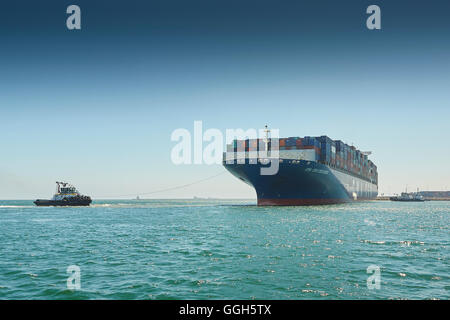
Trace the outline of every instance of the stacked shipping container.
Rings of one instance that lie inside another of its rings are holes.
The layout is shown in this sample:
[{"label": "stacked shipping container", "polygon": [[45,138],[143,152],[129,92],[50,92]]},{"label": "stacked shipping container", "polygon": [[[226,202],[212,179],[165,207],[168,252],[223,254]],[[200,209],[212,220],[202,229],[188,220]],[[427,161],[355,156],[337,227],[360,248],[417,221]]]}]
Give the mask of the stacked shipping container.
[{"label": "stacked shipping container", "polygon": [[[358,150],[354,146],[350,146],[339,140],[333,140],[326,136],[314,137],[306,136],[302,138],[298,137],[279,138],[279,150],[300,150],[311,149],[315,150],[316,158],[320,162],[336,169],[347,172],[365,179],[377,184],[378,180],[377,167],[369,160],[367,155]],[[227,152],[260,151],[265,151],[266,145],[263,139],[248,139],[246,140],[234,140],[231,145],[227,145]],[[269,149],[271,149],[270,142]]]}]

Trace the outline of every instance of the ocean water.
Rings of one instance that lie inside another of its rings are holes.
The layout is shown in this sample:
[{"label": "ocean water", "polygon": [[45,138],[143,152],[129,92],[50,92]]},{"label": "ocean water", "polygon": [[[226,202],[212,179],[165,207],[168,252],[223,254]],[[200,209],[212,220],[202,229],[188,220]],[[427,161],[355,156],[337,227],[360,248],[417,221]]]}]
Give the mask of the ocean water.
[{"label": "ocean water", "polygon": [[[72,208],[34,207],[31,201],[0,201],[0,299],[450,299],[450,202],[400,203],[377,201],[318,207],[256,207],[254,201],[232,200],[112,200],[106,201],[95,201],[91,207]],[[73,265],[80,267],[80,290],[67,289],[67,268]],[[368,276],[375,275],[367,272],[367,268],[372,265],[379,269],[379,289],[367,285]]]}]

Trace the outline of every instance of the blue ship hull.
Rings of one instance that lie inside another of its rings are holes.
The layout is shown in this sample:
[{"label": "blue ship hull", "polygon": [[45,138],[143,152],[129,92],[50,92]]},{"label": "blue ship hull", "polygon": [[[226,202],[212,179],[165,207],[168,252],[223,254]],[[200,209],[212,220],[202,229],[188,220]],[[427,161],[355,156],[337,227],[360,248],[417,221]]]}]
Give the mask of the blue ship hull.
[{"label": "blue ship hull", "polygon": [[248,184],[255,188],[257,195],[257,201],[258,205],[316,205],[344,203],[364,199],[374,199],[377,195],[377,186],[369,181],[365,181],[359,178],[342,171],[338,171],[318,162],[301,160],[292,161],[288,160],[282,160],[279,164],[279,169],[277,174],[273,175],[261,175],[260,168],[268,166],[259,163],[255,164],[249,164],[247,159],[245,164],[229,164],[224,162],[225,168],[238,178]]}]

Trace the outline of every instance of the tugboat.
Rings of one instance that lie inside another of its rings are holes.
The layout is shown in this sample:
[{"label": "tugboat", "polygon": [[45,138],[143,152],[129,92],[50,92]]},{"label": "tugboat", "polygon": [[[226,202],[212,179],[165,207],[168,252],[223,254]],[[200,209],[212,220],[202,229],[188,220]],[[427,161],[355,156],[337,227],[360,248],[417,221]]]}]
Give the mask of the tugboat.
[{"label": "tugboat", "polygon": [[74,186],[68,183],[64,182],[56,182],[57,186],[56,193],[51,200],[46,200],[38,199],[33,203],[38,206],[89,206],[92,201],[89,196],[82,195],[78,192]]},{"label": "tugboat", "polygon": [[398,196],[390,197],[391,202],[392,201],[396,201],[413,202],[424,202],[425,200],[423,196],[418,193],[414,194],[404,192],[400,195],[402,196]]}]

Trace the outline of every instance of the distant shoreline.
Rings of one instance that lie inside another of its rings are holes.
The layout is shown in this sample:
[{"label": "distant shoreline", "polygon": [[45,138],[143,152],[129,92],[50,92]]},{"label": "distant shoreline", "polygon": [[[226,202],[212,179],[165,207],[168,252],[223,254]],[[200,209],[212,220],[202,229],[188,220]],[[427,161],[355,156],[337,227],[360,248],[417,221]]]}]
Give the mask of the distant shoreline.
[{"label": "distant shoreline", "polygon": [[[142,198],[138,199],[132,198],[107,198],[99,199],[93,198],[93,201],[106,201],[115,200],[120,201],[118,200],[127,201],[133,201],[154,200],[160,200],[164,201],[171,200],[237,200],[241,201],[245,200],[252,201],[256,201],[256,198]],[[37,199],[0,199],[0,201],[34,201]]]},{"label": "distant shoreline", "polygon": [[[425,197],[424,201],[450,201],[450,198],[427,198]],[[381,196],[379,197],[378,197],[374,200],[381,201],[389,201],[391,196]]]}]

